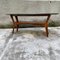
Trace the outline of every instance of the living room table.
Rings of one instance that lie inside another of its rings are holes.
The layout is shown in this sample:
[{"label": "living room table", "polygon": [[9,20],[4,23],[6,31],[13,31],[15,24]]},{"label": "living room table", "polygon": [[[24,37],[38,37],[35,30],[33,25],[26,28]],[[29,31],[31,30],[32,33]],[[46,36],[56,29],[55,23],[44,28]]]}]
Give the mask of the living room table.
[{"label": "living room table", "polygon": [[[14,34],[14,29],[16,26],[16,31],[18,32],[19,25],[22,24],[33,24],[34,26],[38,25],[36,26],[40,25],[45,27],[46,33],[47,38],[48,36],[48,22],[52,14],[53,15],[57,15],[59,13],[44,13],[32,14],[19,14],[13,13],[15,14],[8,14],[6,15],[10,15],[13,25],[13,32]],[[27,16],[31,17],[29,16],[35,16],[33,17],[40,16],[47,16],[47,17],[46,21],[42,22],[35,22],[31,21],[33,22],[27,21],[19,21],[18,16],[21,16],[19,17],[23,16],[27,17]],[[15,16],[15,20],[14,18]]]}]

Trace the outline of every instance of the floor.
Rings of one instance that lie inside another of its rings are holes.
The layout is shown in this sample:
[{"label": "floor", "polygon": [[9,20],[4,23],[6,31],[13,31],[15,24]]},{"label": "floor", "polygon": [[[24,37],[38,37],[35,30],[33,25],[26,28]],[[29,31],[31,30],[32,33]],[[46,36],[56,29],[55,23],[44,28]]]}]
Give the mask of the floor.
[{"label": "floor", "polygon": [[12,32],[12,29],[0,29],[0,60],[60,60],[60,27],[50,27],[48,28],[49,30],[49,37],[46,37],[45,30],[44,28],[23,28],[19,29],[19,30],[18,34],[16,31],[13,35],[11,32]]}]

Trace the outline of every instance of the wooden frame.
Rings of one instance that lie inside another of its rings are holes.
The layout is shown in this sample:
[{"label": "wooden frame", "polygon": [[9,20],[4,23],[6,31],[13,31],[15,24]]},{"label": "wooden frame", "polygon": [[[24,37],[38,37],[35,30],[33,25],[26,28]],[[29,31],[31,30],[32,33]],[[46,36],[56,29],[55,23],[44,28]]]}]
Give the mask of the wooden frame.
[{"label": "wooden frame", "polygon": [[[32,24],[36,26],[36,25],[41,25],[45,27],[45,30],[46,30],[46,35],[48,37],[48,21],[51,15],[55,15],[59,13],[41,13],[41,14],[7,14],[10,15],[11,18],[13,23],[13,33],[14,33],[14,29],[16,27],[18,33],[18,29],[20,24]],[[22,22],[18,20],[18,16],[47,16],[47,18],[45,22],[27,22],[27,21],[23,21]],[[15,17],[15,20],[14,20],[14,17]],[[15,21],[16,20],[16,21]]]}]

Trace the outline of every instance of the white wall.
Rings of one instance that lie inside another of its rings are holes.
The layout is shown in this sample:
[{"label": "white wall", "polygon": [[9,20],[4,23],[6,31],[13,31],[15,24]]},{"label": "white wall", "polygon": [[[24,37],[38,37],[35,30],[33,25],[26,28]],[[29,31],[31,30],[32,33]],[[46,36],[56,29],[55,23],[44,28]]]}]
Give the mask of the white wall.
[{"label": "white wall", "polygon": [[[48,1],[28,1],[30,0],[26,1],[28,0],[23,1],[19,0],[0,0],[0,23],[1,25],[3,21],[3,23],[7,23],[11,22],[11,20],[9,16],[5,14],[12,13],[45,13],[56,12],[60,13],[60,2],[58,1],[52,1],[51,3]],[[55,16],[53,16],[49,19],[56,20],[58,20],[56,21],[60,20],[60,14],[59,14]]]}]

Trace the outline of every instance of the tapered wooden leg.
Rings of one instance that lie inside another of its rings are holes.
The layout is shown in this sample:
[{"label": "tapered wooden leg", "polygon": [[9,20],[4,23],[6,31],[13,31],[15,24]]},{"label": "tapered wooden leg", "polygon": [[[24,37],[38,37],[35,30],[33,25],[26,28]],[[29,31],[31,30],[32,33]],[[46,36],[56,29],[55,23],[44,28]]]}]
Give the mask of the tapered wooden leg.
[{"label": "tapered wooden leg", "polygon": [[13,29],[12,33],[14,33],[14,29],[15,27],[14,23],[14,19],[12,15],[9,16],[11,17],[13,24]]},{"label": "tapered wooden leg", "polygon": [[12,33],[14,33],[14,30],[15,26],[13,24],[13,29]]},{"label": "tapered wooden leg", "polygon": [[14,33],[14,26],[13,29],[12,33]]},{"label": "tapered wooden leg", "polygon": [[18,24],[16,29],[18,29],[16,31],[18,32],[19,25]]},{"label": "tapered wooden leg", "polygon": [[46,35],[48,38],[48,27],[44,27],[46,28]]},{"label": "tapered wooden leg", "polygon": [[45,26],[46,32],[47,38],[49,33],[48,32],[48,20],[49,20],[51,15],[49,14],[46,21]]},{"label": "tapered wooden leg", "polygon": [[46,35],[48,38],[48,23],[45,24]]},{"label": "tapered wooden leg", "polygon": [[[18,32],[19,25],[16,24],[16,31]],[[17,15],[16,17],[15,15],[16,22],[19,22],[18,19]]]}]

